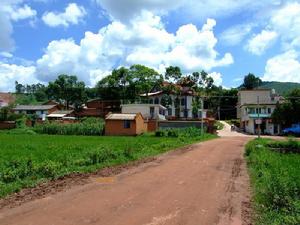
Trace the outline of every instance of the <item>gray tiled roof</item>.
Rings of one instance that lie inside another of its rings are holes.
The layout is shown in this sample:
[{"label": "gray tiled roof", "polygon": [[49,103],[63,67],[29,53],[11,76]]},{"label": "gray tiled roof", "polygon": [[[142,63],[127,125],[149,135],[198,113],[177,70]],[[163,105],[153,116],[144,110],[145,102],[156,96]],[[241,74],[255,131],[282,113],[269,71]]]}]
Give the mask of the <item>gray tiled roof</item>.
[{"label": "gray tiled roof", "polygon": [[14,109],[14,110],[19,111],[36,110],[47,110],[51,109],[57,105],[17,105]]}]

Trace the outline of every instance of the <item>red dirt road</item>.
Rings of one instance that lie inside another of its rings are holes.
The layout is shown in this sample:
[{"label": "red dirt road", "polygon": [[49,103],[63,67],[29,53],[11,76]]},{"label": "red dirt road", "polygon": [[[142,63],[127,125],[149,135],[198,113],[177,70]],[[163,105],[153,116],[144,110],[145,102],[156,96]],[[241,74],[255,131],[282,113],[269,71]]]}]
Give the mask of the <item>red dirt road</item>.
[{"label": "red dirt road", "polygon": [[12,209],[7,208],[0,211],[0,225],[83,225],[88,224],[111,225],[194,225],[229,224],[235,225],[248,223],[247,203],[249,202],[249,182],[243,155],[244,146],[250,137],[225,137],[193,145],[188,152],[174,152],[162,156],[156,161],[139,166],[115,177],[107,178],[89,178],[93,181],[85,185],[76,186],[68,190],[33,201]]}]

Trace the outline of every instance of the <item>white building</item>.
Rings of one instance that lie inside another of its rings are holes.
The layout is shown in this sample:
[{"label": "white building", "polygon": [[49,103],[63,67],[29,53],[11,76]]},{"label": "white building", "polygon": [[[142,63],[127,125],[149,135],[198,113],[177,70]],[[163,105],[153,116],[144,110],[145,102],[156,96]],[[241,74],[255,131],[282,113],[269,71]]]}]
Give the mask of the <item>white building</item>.
[{"label": "white building", "polygon": [[166,108],[161,105],[157,104],[123,104],[125,105],[121,105],[121,110],[122,114],[134,114],[141,113],[143,117],[143,118],[148,119],[162,120],[166,120],[165,116],[166,110]]},{"label": "white building", "polygon": [[[167,118],[192,119],[200,119],[202,116],[202,110],[199,108],[198,112],[194,114],[193,111],[193,98],[195,101],[196,97],[193,92],[190,88],[184,87],[177,85],[180,89],[180,94],[178,95],[172,93],[167,95],[171,98],[171,104],[166,110],[166,114],[165,114]],[[162,104],[162,98],[167,94],[161,90],[153,89],[151,93],[140,95],[143,97],[147,98],[149,104]],[[203,118],[207,118],[207,110],[203,109]],[[168,84],[163,84],[166,85],[170,85]]]},{"label": "white building", "polygon": [[259,123],[261,123],[260,126],[261,134],[265,134],[274,135],[280,134],[280,126],[272,122],[271,116],[276,107],[276,104],[279,103],[282,97],[276,94],[274,90],[270,89],[255,89],[253,90],[240,90],[238,93],[237,118],[240,118],[241,128],[247,133],[254,134],[258,134],[259,130]]}]

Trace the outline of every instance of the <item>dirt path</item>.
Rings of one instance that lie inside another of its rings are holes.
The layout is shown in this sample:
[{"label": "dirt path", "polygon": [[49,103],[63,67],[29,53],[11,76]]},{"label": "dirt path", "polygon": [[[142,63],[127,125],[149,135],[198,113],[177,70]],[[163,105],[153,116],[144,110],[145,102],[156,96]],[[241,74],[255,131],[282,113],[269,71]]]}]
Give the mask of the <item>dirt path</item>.
[{"label": "dirt path", "polygon": [[66,191],[51,195],[44,198],[27,203],[12,209],[5,208],[0,211],[0,225],[6,225],[12,224],[19,225],[46,225],[50,224],[61,225],[82,225],[86,224],[113,225],[125,224],[132,225],[178,225],[247,224],[247,204],[249,196],[249,183],[245,163],[242,156],[245,143],[250,139],[246,137],[225,137],[193,145],[190,151],[168,154],[155,161],[130,169],[115,177],[103,178],[98,177],[89,178],[93,181],[88,184],[74,187]]}]

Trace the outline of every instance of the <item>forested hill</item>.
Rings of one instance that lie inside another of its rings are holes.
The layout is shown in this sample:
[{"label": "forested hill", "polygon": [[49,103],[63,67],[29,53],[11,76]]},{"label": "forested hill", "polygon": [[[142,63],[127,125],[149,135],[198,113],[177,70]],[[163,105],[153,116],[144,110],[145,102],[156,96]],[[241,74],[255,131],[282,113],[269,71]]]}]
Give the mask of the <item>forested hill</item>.
[{"label": "forested hill", "polygon": [[300,88],[300,83],[286,82],[268,81],[263,81],[261,86],[259,87],[262,88],[268,88],[275,89],[277,94],[283,95],[287,94],[287,93],[296,88]]}]

